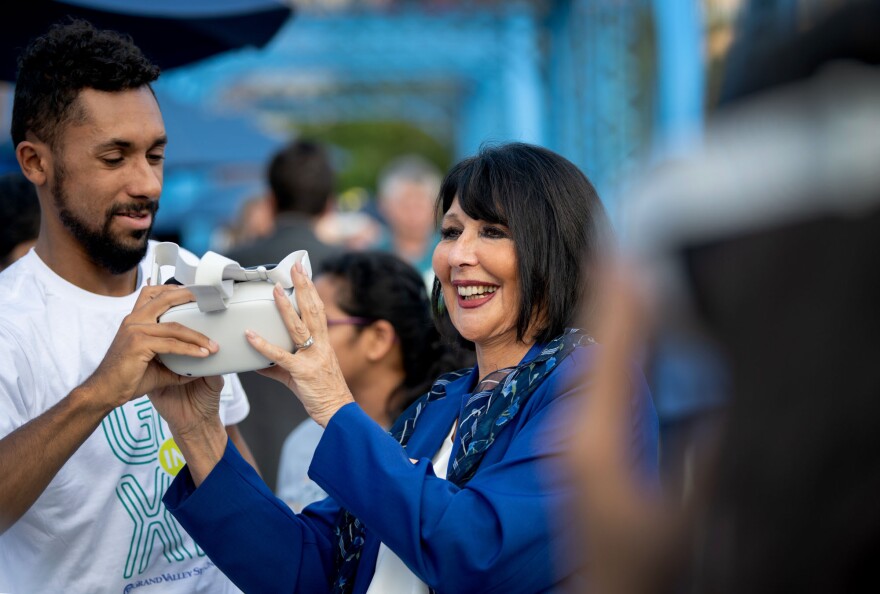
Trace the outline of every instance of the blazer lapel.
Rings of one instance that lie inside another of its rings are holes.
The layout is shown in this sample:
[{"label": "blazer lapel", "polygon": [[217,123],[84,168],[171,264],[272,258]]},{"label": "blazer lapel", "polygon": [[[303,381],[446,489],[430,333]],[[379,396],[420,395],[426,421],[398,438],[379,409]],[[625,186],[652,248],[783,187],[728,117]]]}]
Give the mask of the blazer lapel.
[{"label": "blazer lapel", "polygon": [[470,389],[476,378],[477,371],[475,369],[468,374],[446,385],[446,397],[430,402],[421,414],[417,422],[417,428],[408,442],[406,448],[411,458],[427,458],[432,459],[438,451],[459,413],[462,395]]}]

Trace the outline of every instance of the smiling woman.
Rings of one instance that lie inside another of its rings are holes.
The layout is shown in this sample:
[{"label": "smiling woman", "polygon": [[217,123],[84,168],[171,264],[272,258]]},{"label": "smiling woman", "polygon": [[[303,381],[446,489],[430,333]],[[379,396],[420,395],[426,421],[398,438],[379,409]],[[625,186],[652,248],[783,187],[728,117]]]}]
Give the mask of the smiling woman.
[{"label": "smiling woman", "polygon": [[444,216],[440,242],[435,250],[433,262],[438,286],[443,287],[443,300],[453,325],[463,339],[483,346],[491,339],[512,344],[516,342],[517,305],[520,298],[516,254],[509,230],[506,226],[473,219],[465,213],[456,198]]},{"label": "smiling woman", "polygon": [[[489,148],[455,166],[444,181],[438,202],[443,218],[440,242],[432,258],[436,277],[433,300],[436,321],[446,324],[446,334],[475,348],[477,367],[439,376],[428,392],[402,413],[388,433],[378,426],[353,400],[333,348],[326,314],[335,308],[322,303],[321,292],[299,268],[292,272],[301,317],[281,294],[275,299],[294,343],[315,342],[292,355],[249,332],[250,345],[277,364],[263,372],[289,386],[324,431],[308,475],[331,496],[294,514],[275,498],[219,431],[215,417],[203,414],[220,395],[203,390],[187,415],[153,395],[188,463],[165,495],[166,506],[220,568],[247,592],[322,591],[394,594],[426,592],[542,592],[560,589],[579,571],[573,555],[556,547],[570,539],[571,522],[559,521],[574,494],[568,477],[557,473],[554,464],[569,448],[564,422],[591,381],[598,345],[576,322],[594,291],[590,272],[604,232],[605,215],[591,183],[573,164],[553,152],[521,143]],[[625,454],[640,481],[656,479],[658,421],[640,371],[628,367],[624,372],[634,387],[631,415],[635,435]]]},{"label": "smiling woman", "polygon": [[571,163],[548,150],[524,144],[511,144],[485,150],[479,155],[461,162],[450,171],[441,188],[438,205],[443,214],[440,243],[435,251],[433,263],[436,275],[433,297],[434,309],[447,334],[476,349],[480,368],[488,371],[513,358],[515,363],[536,340],[549,341],[574,323],[573,317],[581,312],[577,305],[592,299],[591,273],[607,224],[603,207],[589,180]]}]

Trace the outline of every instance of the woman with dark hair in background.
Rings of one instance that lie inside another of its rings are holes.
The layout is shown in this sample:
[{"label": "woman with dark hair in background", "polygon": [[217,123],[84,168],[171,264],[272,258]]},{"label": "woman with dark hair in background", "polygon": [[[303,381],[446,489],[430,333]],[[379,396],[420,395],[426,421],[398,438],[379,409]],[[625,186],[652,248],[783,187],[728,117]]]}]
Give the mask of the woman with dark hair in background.
[{"label": "woman with dark hair in background", "polygon": [[[291,271],[301,315],[276,291],[276,302],[298,351],[290,353],[249,332],[249,344],[277,364],[263,372],[291,387],[312,418],[325,429],[308,473],[331,496],[296,514],[274,496],[226,438],[216,413],[221,381],[209,378],[180,390],[151,394],[188,462],[164,496],[165,505],[217,565],[247,592],[506,592],[545,592],[561,588],[578,570],[572,551],[563,550],[573,522],[555,516],[573,494],[567,475],[554,471],[569,445],[564,420],[576,410],[583,388],[570,380],[590,372],[598,348],[586,332],[573,327],[580,319],[580,305],[592,292],[591,264],[597,257],[605,223],[605,213],[590,182],[572,163],[547,149],[517,143],[487,148],[455,166],[442,184],[439,201],[443,215],[440,240],[432,261],[437,278],[433,298],[435,315],[455,328],[455,336],[474,347],[477,365],[472,369],[443,375],[385,431],[355,403],[331,345],[325,306],[299,265]],[[657,419],[641,373],[621,368],[636,388],[630,411],[636,434],[626,451],[635,472],[652,479],[657,469]]]},{"label": "woman with dark hair in background", "polygon": [[[328,328],[328,338],[339,362],[342,373],[354,399],[366,414],[384,428],[390,428],[394,420],[414,401],[429,390],[433,381],[439,374],[472,365],[472,356],[441,341],[431,317],[431,310],[423,279],[413,267],[394,255],[382,252],[350,252],[330,259],[322,264],[314,283],[318,296],[324,304]],[[300,511],[307,505],[328,495],[306,475],[314,452],[324,430],[311,419],[306,419],[285,440],[279,467],[277,495],[295,511]]]}]

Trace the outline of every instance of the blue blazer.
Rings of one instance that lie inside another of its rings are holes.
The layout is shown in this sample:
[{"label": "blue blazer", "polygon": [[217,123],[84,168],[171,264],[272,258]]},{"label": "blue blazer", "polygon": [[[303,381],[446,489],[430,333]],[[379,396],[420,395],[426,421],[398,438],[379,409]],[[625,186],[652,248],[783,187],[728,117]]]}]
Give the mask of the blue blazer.
[{"label": "blue blazer", "polygon": [[[435,476],[430,463],[478,380],[476,370],[447,385],[446,398],[432,402],[424,411],[405,450],[354,403],[345,406],[332,417],[314,455],[309,474],[331,497],[311,505],[297,515],[275,496],[229,442],[223,458],[197,490],[186,467],[177,476],[163,499],[167,508],[221,570],[246,593],[328,592],[335,576],[334,557],[337,541],[334,531],[342,506],[352,512],[366,526],[366,537],[353,591],[365,593],[373,576],[379,545],[384,542],[416,575],[439,592],[526,593],[553,591],[576,572],[575,556],[564,552],[572,537],[563,527],[572,525],[561,516],[574,493],[563,462],[572,417],[580,412],[581,396],[590,389],[590,374],[599,346],[580,347],[556,367],[532,395],[515,419],[498,435],[472,479],[462,488]],[[658,422],[650,396],[640,372],[633,372],[638,394],[632,410],[636,436],[633,453],[642,476],[655,481],[657,472]],[[523,363],[535,357],[545,345],[535,345],[523,359]]]}]

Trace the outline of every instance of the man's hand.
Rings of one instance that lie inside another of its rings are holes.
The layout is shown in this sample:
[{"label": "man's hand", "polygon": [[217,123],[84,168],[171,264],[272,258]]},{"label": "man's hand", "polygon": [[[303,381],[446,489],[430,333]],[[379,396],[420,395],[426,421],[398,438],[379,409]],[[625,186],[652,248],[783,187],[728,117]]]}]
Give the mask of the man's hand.
[{"label": "man's hand", "polygon": [[[200,381],[174,374],[156,360],[156,354],[173,353],[205,358],[218,350],[217,345],[201,334],[174,323],[158,324],[158,317],[171,307],[192,301],[194,297],[189,291],[177,286],[144,287],[131,313],[124,320],[102,362],[87,380],[51,408],[0,440],[0,534],[15,523],[30,507],[69,458],[96,429],[110,410],[127,402],[134,397],[170,386],[182,390],[193,383],[189,392],[194,400],[204,401],[203,392],[212,392],[212,385],[219,391],[216,382]],[[222,436],[202,443],[208,443],[222,455],[226,437],[221,425]],[[184,456],[189,461],[188,453],[182,449]]]},{"label": "man's hand", "polygon": [[143,287],[132,311],[123,321],[108,351],[96,370],[82,386],[97,397],[109,409],[122,405],[133,398],[166,386],[181,385],[192,382],[193,378],[183,377],[175,374],[162,365],[155,357],[159,354],[175,354],[196,357],[206,357],[218,351],[218,345],[202,334],[176,323],[158,323],[158,318],[171,307],[195,300],[193,294],[183,287],[172,285]]}]

